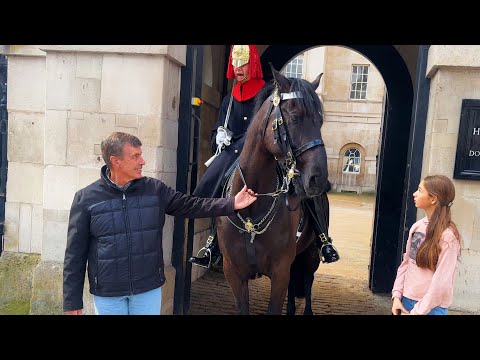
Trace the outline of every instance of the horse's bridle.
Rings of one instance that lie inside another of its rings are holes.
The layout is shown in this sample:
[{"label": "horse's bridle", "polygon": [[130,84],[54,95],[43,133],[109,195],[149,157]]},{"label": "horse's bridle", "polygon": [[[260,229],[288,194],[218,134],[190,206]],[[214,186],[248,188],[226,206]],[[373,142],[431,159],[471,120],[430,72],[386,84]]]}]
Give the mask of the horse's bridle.
[{"label": "horse's bridle", "polygon": [[294,176],[298,175],[298,171],[296,169],[296,158],[308,150],[317,146],[324,146],[322,139],[316,139],[302,145],[295,150],[294,151],[291,145],[291,139],[288,128],[283,119],[280,103],[283,100],[287,100],[299,98],[304,98],[301,92],[297,91],[286,93],[280,93],[278,87],[275,87],[274,91],[270,98],[270,103],[266,114],[265,125],[263,133],[263,140],[264,140],[270,116],[273,110],[275,117],[272,123],[272,129],[274,133],[274,144],[278,144],[285,158],[285,165],[280,165],[286,174],[287,186]]}]

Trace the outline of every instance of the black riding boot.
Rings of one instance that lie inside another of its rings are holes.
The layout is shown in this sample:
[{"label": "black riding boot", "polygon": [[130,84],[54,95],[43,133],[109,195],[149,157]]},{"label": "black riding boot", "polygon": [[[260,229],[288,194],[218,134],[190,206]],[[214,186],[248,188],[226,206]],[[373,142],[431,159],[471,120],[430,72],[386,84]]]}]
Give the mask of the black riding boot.
[{"label": "black riding boot", "polygon": [[[326,193],[312,199],[305,199],[306,202],[311,211],[308,211],[314,218],[312,222],[315,234],[316,234],[316,245],[319,250],[322,262],[326,263],[330,263],[338,261],[340,257],[336,248],[332,245],[333,239],[328,235],[329,217],[329,202]],[[324,216],[321,219],[320,216]],[[324,229],[322,232],[322,226]]]},{"label": "black riding boot", "polygon": [[330,236],[326,237],[324,233],[318,235],[316,231],[317,237],[316,242],[316,246],[319,248],[321,259],[324,263],[330,263],[338,261],[340,257],[336,249],[332,244],[333,239]]},{"label": "black riding boot", "polygon": [[[205,246],[206,247],[201,248],[197,254],[197,256],[192,256],[189,260],[192,264],[203,267],[208,268],[219,265],[221,258],[221,253],[218,244],[217,236],[216,235],[210,235]],[[204,256],[199,256],[202,251],[204,251]]]}]

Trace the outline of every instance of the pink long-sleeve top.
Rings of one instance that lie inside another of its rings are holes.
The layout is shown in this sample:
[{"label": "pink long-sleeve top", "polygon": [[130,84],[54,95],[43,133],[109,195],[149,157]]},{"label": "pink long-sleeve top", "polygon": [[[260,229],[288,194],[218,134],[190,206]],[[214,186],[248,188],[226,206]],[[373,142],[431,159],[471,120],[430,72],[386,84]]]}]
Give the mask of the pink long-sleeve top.
[{"label": "pink long-sleeve top", "polygon": [[443,232],[440,242],[442,248],[435,271],[428,269],[418,267],[415,260],[417,251],[424,240],[428,223],[427,217],[424,217],[411,226],[403,260],[398,269],[396,279],[393,286],[392,293],[392,299],[396,297],[401,299],[402,295],[413,300],[418,301],[410,312],[413,315],[427,314],[434,308],[438,306],[448,308],[452,303],[455,272],[458,258],[460,254],[460,246],[459,242],[454,235],[451,229],[447,229]]}]

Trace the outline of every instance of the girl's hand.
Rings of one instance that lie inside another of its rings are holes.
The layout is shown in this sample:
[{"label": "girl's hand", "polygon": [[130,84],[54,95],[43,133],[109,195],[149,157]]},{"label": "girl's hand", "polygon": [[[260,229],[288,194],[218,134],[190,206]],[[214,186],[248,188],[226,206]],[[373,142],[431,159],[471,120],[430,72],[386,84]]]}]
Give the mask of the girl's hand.
[{"label": "girl's hand", "polygon": [[410,315],[409,311],[406,310],[402,304],[400,299],[396,297],[393,300],[392,308],[391,311],[393,315]]}]

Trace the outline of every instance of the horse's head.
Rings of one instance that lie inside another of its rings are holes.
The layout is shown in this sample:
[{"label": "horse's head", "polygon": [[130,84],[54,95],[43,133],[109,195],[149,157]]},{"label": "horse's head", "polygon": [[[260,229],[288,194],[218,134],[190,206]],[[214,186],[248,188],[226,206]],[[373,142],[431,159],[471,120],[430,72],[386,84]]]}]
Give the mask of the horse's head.
[{"label": "horse's head", "polygon": [[295,191],[298,196],[316,196],[327,190],[328,176],[327,156],[321,134],[321,129],[323,122],[323,111],[321,102],[315,91],[320,82],[322,73],[311,83],[302,79],[288,79],[272,68],[274,79],[273,83],[264,89],[273,93],[260,109],[267,111],[267,119],[265,125],[263,137],[266,149],[278,160],[284,160],[286,165],[286,172],[290,171],[295,187]]}]

